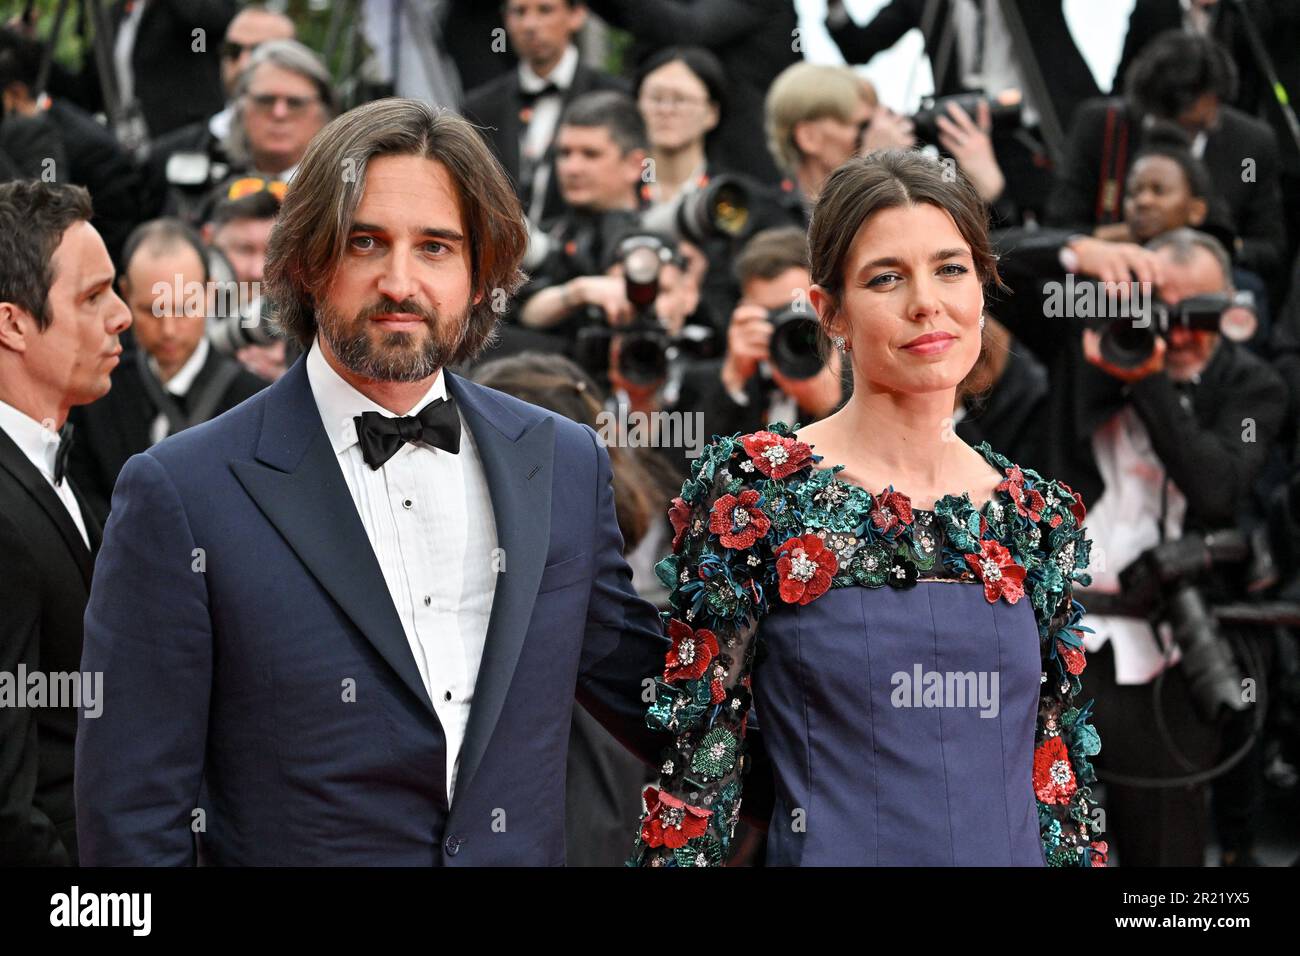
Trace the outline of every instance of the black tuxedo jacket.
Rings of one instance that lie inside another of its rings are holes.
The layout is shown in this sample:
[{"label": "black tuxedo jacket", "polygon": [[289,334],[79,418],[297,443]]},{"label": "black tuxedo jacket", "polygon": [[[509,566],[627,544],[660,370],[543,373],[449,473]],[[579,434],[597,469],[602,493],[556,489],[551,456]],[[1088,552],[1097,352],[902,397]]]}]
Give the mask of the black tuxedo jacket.
[{"label": "black tuxedo jacket", "polygon": [[[1038,56],[1045,84],[1063,128],[1068,128],[1074,109],[1085,99],[1099,95],[1097,84],[1070,33],[1061,3],[1041,0],[1017,0],[1032,48]],[[868,24],[858,25],[851,21],[829,32],[849,64],[865,64],[878,53],[891,47],[911,29],[921,29],[927,0],[891,0]],[[944,75],[937,95],[944,96],[963,91],[956,38],[944,39],[952,30],[951,2],[940,0],[932,26],[924,35],[925,49],[935,75]]]},{"label": "black tuxedo jacket", "polygon": [[[107,518],[113,487],[122,468],[131,456],[146,450],[151,446],[151,427],[159,412],[146,391],[136,364],[138,353],[133,353],[112,372],[112,385],[108,394],[94,403],[74,409],[70,417],[75,427],[75,440],[69,456],[69,471],[100,523]],[[230,410],[265,387],[267,383],[241,367],[239,373],[224,391],[212,417]],[[225,363],[233,362],[210,348],[208,357],[188,392],[190,396],[197,395]]]},{"label": "black tuxedo jacket", "polygon": [[[90,589],[93,556],[99,545],[102,530],[81,497],[81,511],[92,548],[87,548],[67,510],[49,484],[6,433],[0,430],[0,671],[17,679],[18,670],[69,673],[79,670],[83,635],[83,617]],[[73,789],[74,746],[78,715],[76,708],[0,706],[0,865],[64,865],[78,862]]]},{"label": "black tuxedo jacket", "polygon": [[[521,200],[526,202],[527,191],[532,185],[520,181],[520,142],[526,127],[519,114],[525,108],[517,70],[510,70],[467,94],[464,113],[471,120],[484,127],[483,134],[509,176]],[[562,95],[563,109],[577,96],[597,90],[615,90],[626,92],[624,84],[619,80],[579,63],[570,86]],[[548,221],[561,213],[564,207],[553,168],[548,182],[541,220]],[[552,162],[548,151],[547,163]]]}]

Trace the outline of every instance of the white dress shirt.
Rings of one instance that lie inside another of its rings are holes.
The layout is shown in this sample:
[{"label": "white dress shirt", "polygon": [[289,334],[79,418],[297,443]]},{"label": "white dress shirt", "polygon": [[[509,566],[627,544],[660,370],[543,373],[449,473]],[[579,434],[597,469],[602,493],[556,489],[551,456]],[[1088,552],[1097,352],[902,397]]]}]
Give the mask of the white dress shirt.
[{"label": "white dress shirt", "polygon": [[[171,395],[183,397],[187,395],[194,381],[207,359],[210,347],[206,336],[201,338],[198,346],[190,357],[163,387]],[[167,436],[169,425],[166,415],[160,412],[151,424],[150,433],[151,444],[155,444]],[[150,369],[161,384],[161,373],[155,360],[150,356],[148,362]]]},{"label": "white dress shirt", "polygon": [[54,464],[61,440],[58,431],[39,422],[4,402],[0,402],[0,427],[18,447],[51,486],[71,517],[88,549],[90,545],[84,519],[68,480],[56,484],[54,480]]},{"label": "white dress shirt", "polygon": [[[1105,489],[1089,511],[1084,526],[1092,543],[1091,589],[1115,594],[1120,591],[1119,573],[1144,551],[1160,542],[1159,527],[1161,487],[1167,472],[1153,450],[1148,431],[1132,406],[1126,406],[1093,435],[1093,449]],[[1086,614],[1082,623],[1095,631],[1084,635],[1084,649],[1094,651],[1110,640],[1113,650],[1117,685],[1147,684],[1166,667],[1164,650],[1171,647],[1171,631],[1162,623],[1159,638],[1146,621],[1133,618]],[[1165,521],[1165,540],[1181,537],[1187,501],[1175,484],[1169,480]],[[1178,649],[1173,646],[1169,664],[1179,661]],[[1078,595],[1086,610],[1087,593]]]},{"label": "white dress shirt", "polygon": [[[306,359],[307,376],[324,426],[406,634],[413,657],[446,736],[448,800],[453,797],[456,772],[486,638],[496,584],[497,533],[489,489],[473,436],[462,418],[460,453],[407,443],[377,471],[365,464],[357,439],[354,418],[366,411],[397,417],[354,389],[328,364],[315,342]],[[407,414],[412,415],[447,394],[444,370],[424,397]]]},{"label": "white dress shirt", "polygon": [[560,90],[540,97],[534,103],[531,117],[520,139],[521,162],[524,168],[533,167],[533,175],[530,208],[527,212],[531,221],[539,222],[551,173],[550,165],[542,161],[555,136],[563,103],[563,94],[572,84],[579,61],[578,49],[571,43],[547,78],[540,77],[522,60],[518,67],[520,87],[527,92],[535,92],[552,83]]}]

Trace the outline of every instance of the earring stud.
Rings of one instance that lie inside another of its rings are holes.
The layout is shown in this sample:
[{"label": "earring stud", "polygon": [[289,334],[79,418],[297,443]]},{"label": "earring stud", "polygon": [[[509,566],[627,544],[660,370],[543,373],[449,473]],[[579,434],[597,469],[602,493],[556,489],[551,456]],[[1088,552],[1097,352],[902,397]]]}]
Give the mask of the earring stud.
[{"label": "earring stud", "polygon": [[838,350],[842,352],[846,352],[846,344],[844,336],[838,335],[832,339],[833,346]]},{"label": "earring stud", "polygon": [[979,328],[982,332],[985,326],[985,316],[981,315],[979,323]]}]

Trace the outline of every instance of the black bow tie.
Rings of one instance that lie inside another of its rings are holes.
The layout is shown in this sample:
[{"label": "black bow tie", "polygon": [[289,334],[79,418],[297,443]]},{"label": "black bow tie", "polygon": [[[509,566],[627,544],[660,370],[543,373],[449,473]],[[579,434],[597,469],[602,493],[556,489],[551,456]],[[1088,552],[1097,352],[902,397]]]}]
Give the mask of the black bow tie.
[{"label": "black bow tie", "polygon": [[56,452],[54,464],[54,481],[56,485],[61,485],[66,475],[67,463],[73,440],[74,425],[67,421],[60,431],[60,442]]},{"label": "black bow tie", "polygon": [[520,102],[525,107],[533,106],[539,98],[548,95],[561,93],[560,88],[553,83],[548,83],[536,91],[530,91],[520,88],[519,93]]},{"label": "black bow tie", "polygon": [[380,469],[407,442],[414,443],[421,442],[456,455],[459,450],[461,426],[455,404],[450,395],[426,406],[415,416],[389,417],[376,412],[365,412],[354,418],[364,461],[374,470]]}]

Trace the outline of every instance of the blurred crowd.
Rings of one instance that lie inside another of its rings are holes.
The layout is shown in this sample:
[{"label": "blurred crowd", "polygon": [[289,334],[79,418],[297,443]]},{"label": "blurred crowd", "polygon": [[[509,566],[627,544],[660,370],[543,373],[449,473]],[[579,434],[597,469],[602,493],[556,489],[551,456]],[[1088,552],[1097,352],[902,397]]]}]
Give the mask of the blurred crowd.
[{"label": "blurred crowd", "polygon": [[[278,378],[300,353],[279,332],[258,287],[280,203],[313,136],[340,112],[370,97],[426,96],[473,119],[511,179],[531,226],[525,286],[501,305],[498,341],[466,375],[604,431],[614,466],[618,517],[639,591],[663,603],[653,565],[671,546],[666,506],[690,472],[694,436],[754,431],[773,421],[810,423],[839,409],[854,387],[848,364],[825,342],[811,304],[807,228],[823,182],[845,160],[880,149],[922,149],[968,178],[989,207],[1003,285],[990,291],[984,355],[957,395],[950,428],[1082,493],[1095,556],[1092,586],[1076,594],[1088,609],[1089,691],[1104,749],[1098,760],[1114,861],[1121,865],[1190,865],[1256,865],[1263,807],[1300,796],[1296,625],[1300,620],[1300,133],[1284,92],[1300,93],[1300,0],[1135,0],[1110,94],[1104,96],[1072,37],[1060,0],[890,0],[862,23],[838,0],[828,0],[824,26],[849,66],[805,61],[793,0],[439,0],[346,4],[325,51],[304,46],[283,6],[219,0],[132,0],[109,5],[99,25],[69,16],[63,31],[107,30],[78,68],[50,57],[51,37],[24,16],[0,28],[0,179],[41,178],[85,186],[134,322],[109,395],[74,411],[69,473],[103,520],[124,462],[166,436],[225,412]],[[570,760],[571,863],[621,861],[643,769],[578,708]],[[935,89],[910,116],[890,109],[858,69],[914,30],[920,30]],[[1145,283],[1147,322],[1117,321],[1115,290]],[[609,423],[647,423],[641,441],[616,441]],[[1258,692],[1246,707],[1225,691],[1246,679]],[[362,44],[370,55],[354,74],[348,53]],[[762,859],[752,832],[740,859]]]}]

